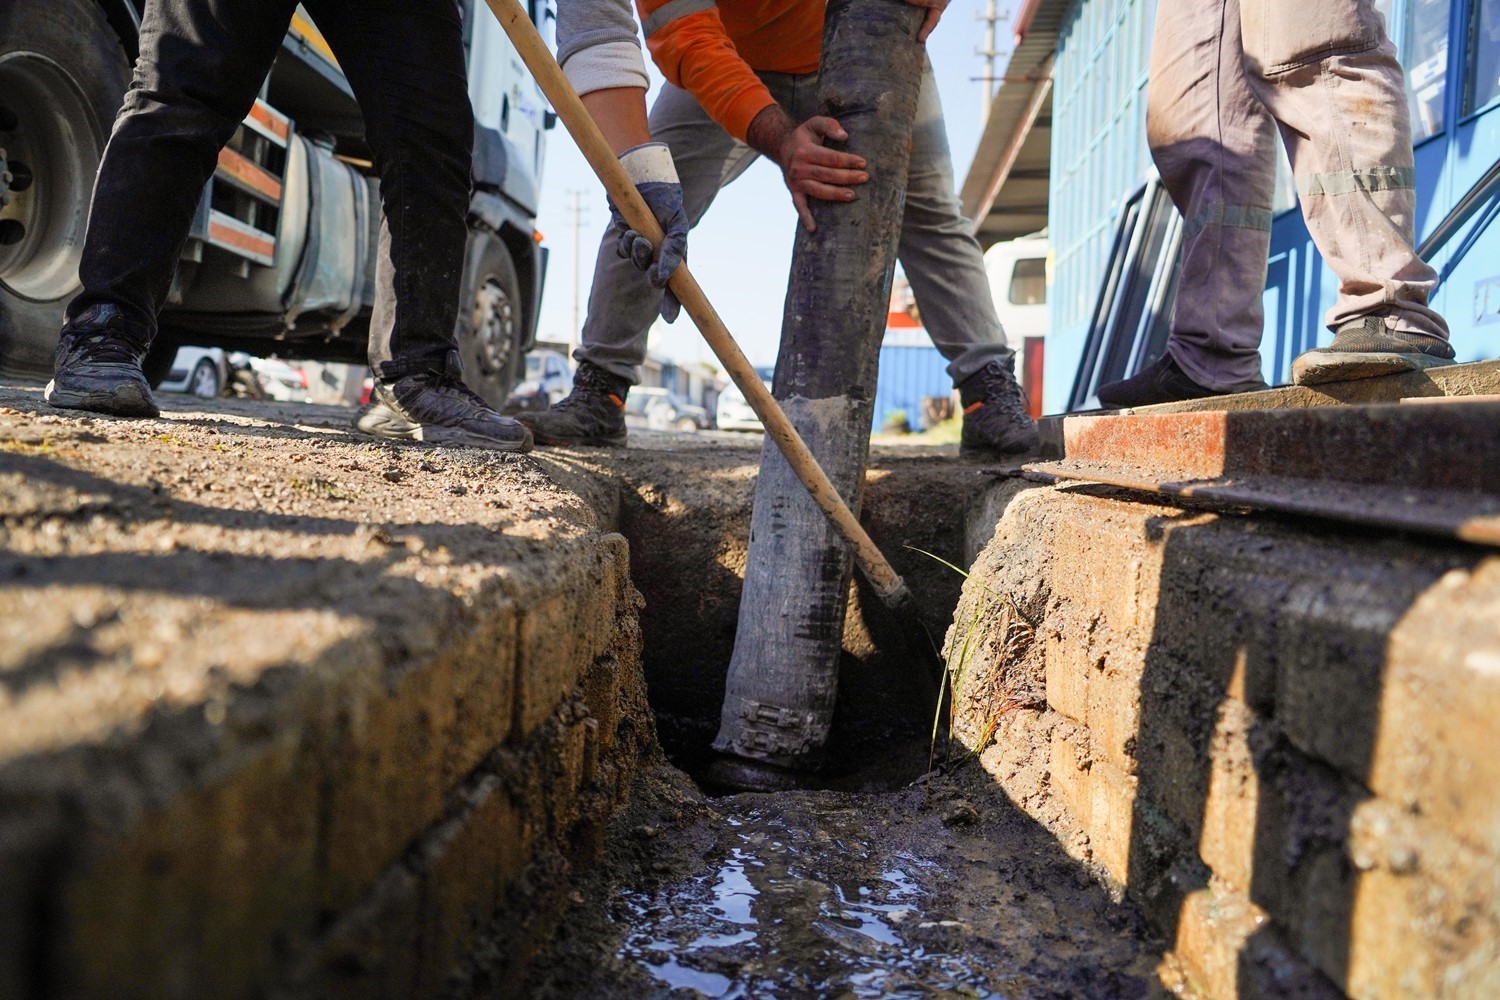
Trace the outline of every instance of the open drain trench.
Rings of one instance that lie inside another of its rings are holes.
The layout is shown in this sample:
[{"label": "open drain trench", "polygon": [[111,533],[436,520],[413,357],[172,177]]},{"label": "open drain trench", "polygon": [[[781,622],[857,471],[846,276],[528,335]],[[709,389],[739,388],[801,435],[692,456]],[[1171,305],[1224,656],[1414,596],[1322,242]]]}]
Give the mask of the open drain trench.
[{"label": "open drain trench", "polygon": [[[839,714],[819,782],[826,790],[705,799],[680,771],[656,769],[639,781],[628,815],[615,819],[604,859],[575,885],[572,904],[524,986],[479,984],[476,994],[572,997],[1146,997],[1162,992],[1154,970],[1161,952],[1132,906],[1116,902],[1040,825],[1009,803],[972,759],[952,775],[931,773],[933,690],[879,602],[855,589],[847,621]],[[679,457],[634,453],[620,469],[622,493],[595,504],[630,544],[633,581],[642,593],[643,669],[660,736],[672,763],[701,774],[715,727],[734,634],[754,475],[753,454],[728,449]],[[888,545],[900,538],[898,561],[940,635],[958,600],[963,577],[915,549],[967,566],[969,521],[987,484],[970,468],[939,461],[907,461],[872,470],[865,507],[871,534]],[[964,750],[938,744],[938,762]]]},{"label": "open drain trench", "polygon": [[[1089,483],[1046,486],[989,480],[973,465],[908,449],[875,454],[865,494],[865,524],[954,649],[968,649],[955,699],[956,767],[927,776],[933,692],[879,603],[856,589],[847,617],[837,714],[819,791],[709,798],[692,784],[715,728],[734,637],[758,447],[647,436],[626,451],[548,452],[523,459],[375,446],[347,434],[347,415],[307,408],[275,420],[228,403],[137,425],[53,415],[31,389],[0,391],[0,997],[41,998],[779,997],[868,996],[1135,997],[1187,989],[1205,998],[1492,997],[1500,993],[1500,770],[1493,725],[1500,711],[1500,561],[1489,548],[1270,514],[1209,512]],[[972,569],[969,581],[916,549]]]}]

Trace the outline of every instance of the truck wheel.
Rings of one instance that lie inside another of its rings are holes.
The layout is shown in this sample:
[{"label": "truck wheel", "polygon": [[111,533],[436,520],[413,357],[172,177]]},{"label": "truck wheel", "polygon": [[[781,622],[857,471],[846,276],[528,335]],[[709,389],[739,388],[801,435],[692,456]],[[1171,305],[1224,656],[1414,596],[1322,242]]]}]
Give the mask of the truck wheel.
[{"label": "truck wheel", "polygon": [[0,169],[0,370],[8,374],[45,374],[49,371],[64,308],[80,287],[77,279],[93,182],[110,129],[131,75],[120,41],[92,0],[10,0],[0,5],[0,142],[10,178]]},{"label": "truck wheel", "polygon": [[488,229],[471,229],[466,262],[463,295],[456,336],[463,363],[465,383],[496,409],[504,405],[517,381],[521,359],[522,317],[519,282],[509,250],[498,236]]}]

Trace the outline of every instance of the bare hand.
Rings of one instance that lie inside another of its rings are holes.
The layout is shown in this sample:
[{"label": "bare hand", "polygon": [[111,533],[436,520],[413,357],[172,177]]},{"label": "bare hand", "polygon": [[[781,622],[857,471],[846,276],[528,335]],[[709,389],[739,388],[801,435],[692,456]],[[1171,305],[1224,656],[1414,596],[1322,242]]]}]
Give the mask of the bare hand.
[{"label": "bare hand", "polygon": [[782,167],[784,178],[800,217],[809,232],[815,231],[816,226],[808,206],[808,198],[847,202],[856,199],[852,187],[869,181],[866,160],[856,155],[829,149],[824,144],[825,140],[846,141],[849,134],[831,117],[815,117],[797,126],[779,105],[770,105],[756,116],[748,129],[747,140],[752,147],[771,157]]},{"label": "bare hand", "polygon": [[924,43],[938,23],[944,10],[948,7],[949,0],[907,0],[908,3],[917,6],[927,8],[927,14],[917,36],[919,42]]}]

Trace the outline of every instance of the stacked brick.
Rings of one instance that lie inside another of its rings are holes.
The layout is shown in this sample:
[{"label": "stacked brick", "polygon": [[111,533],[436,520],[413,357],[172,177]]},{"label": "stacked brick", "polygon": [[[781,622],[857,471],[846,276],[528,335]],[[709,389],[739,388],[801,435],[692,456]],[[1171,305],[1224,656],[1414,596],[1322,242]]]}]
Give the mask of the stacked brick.
[{"label": "stacked brick", "polygon": [[990,634],[980,638],[991,659],[972,670],[959,700],[961,730],[977,740],[993,691],[1020,692],[1031,708],[1006,716],[984,761],[1009,792],[1105,881],[1139,901],[1170,947],[1169,972],[1206,997],[1482,998],[1500,995],[1500,660],[1500,557],[1480,547],[1388,538],[1313,523],[1189,512],[1086,488],[1028,489],[999,486],[987,506],[1000,518],[954,621],[970,621],[975,600],[995,604],[978,586],[1012,599],[1035,637],[1021,647]]}]

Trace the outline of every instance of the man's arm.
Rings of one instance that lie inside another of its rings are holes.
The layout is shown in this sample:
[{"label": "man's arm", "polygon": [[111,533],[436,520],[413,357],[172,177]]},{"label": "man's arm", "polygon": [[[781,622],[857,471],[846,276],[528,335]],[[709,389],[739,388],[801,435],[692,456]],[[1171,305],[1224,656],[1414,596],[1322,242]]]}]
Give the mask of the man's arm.
[{"label": "man's arm", "polygon": [[[612,201],[610,233],[617,241],[617,252],[643,270],[655,287],[665,289],[670,277],[685,257],[689,223],[684,209],[682,190],[669,152],[664,144],[652,142],[644,101],[648,83],[629,0],[560,0],[558,12],[558,60],[583,103],[666,234],[659,248],[628,226]],[[664,293],[661,313],[669,322],[675,319],[680,305],[669,290]]]}]

